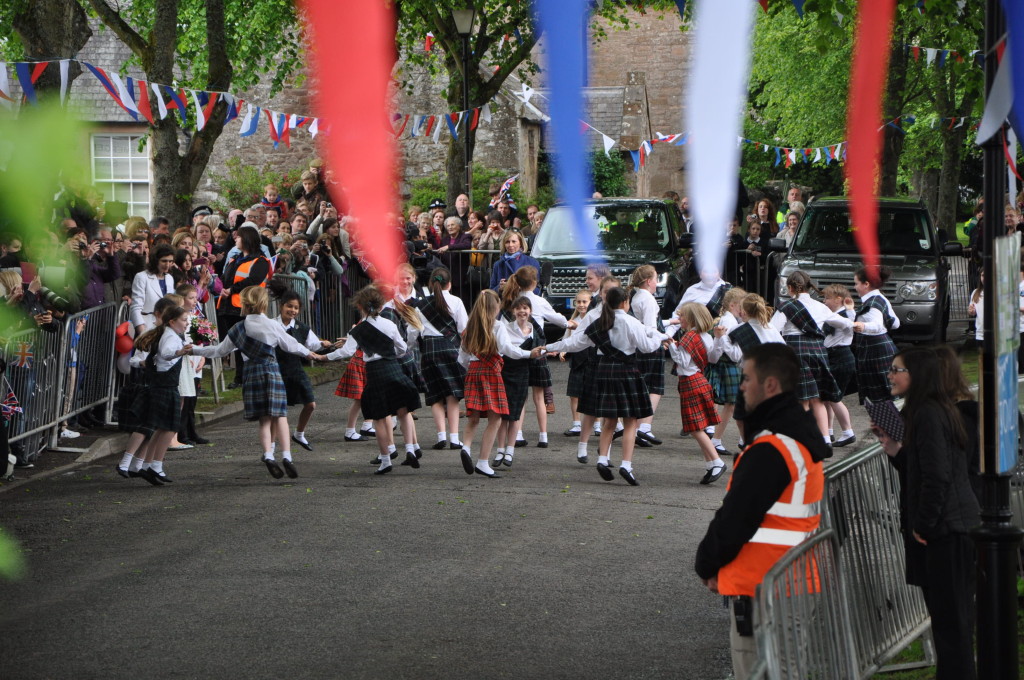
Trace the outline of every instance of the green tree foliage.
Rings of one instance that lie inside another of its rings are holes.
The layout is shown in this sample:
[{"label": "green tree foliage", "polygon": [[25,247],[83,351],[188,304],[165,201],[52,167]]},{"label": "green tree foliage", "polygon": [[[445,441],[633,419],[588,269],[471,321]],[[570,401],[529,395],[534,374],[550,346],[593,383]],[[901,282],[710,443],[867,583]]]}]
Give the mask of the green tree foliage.
[{"label": "green tree foliage", "polygon": [[591,152],[589,167],[591,168],[594,189],[604,196],[627,196],[630,192],[630,186],[625,174],[632,168],[627,163],[623,154],[619,153],[608,155],[600,151]]},{"label": "green tree foliage", "polygon": [[243,158],[233,157],[225,161],[226,171],[224,175],[213,173],[209,176],[219,187],[222,200],[214,202],[213,207],[217,210],[227,213],[230,209],[237,207],[246,207],[260,201],[265,185],[272,184],[277,186],[281,195],[287,196],[291,187],[301,179],[302,167],[283,174],[272,169],[268,163],[261,168],[248,164]]}]

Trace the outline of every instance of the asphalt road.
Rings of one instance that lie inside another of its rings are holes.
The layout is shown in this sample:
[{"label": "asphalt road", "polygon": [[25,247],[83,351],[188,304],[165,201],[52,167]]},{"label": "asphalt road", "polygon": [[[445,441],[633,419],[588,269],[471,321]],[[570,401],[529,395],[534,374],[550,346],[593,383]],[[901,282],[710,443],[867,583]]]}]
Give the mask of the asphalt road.
[{"label": "asphalt road", "polygon": [[[705,469],[695,443],[679,437],[678,399],[671,380],[653,428],[666,444],[637,452],[634,461],[640,487],[601,480],[593,466],[575,462],[576,440],[561,436],[569,421],[566,397],[558,397],[558,413],[550,417],[551,449],[519,448],[513,467],[496,480],[464,475],[456,452],[426,450],[421,470],[397,466],[391,475],[373,476],[374,443],[343,443],[344,417],[350,402],[333,397],[333,384],[316,388],[321,407],[308,430],[316,452],[296,451],[299,479],[272,480],[260,462],[255,427],[237,416],[204,430],[214,445],[167,456],[166,471],[176,482],[159,488],[115,475],[113,456],[0,492],[0,525],[20,542],[29,570],[19,582],[0,582],[0,678],[595,678],[727,678],[730,674],[727,615],[720,598],[704,589],[692,569],[695,548],[725,491],[725,478],[712,487],[697,484]],[[435,441],[429,411],[422,410],[417,425],[421,443]],[[564,394],[567,366],[552,362],[556,395]],[[536,443],[536,421],[530,405],[525,431],[530,444]],[[868,426],[861,409],[852,406],[859,438]],[[735,444],[734,428],[725,442]]]}]

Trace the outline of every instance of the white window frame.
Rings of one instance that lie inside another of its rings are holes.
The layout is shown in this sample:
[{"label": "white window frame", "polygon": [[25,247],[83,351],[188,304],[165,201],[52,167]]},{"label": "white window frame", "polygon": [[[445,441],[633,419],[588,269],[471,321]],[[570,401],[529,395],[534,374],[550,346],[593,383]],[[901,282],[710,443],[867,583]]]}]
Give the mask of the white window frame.
[{"label": "white window frame", "polygon": [[[92,132],[89,142],[90,164],[93,183],[106,202],[120,200],[127,203],[127,214],[149,218],[152,210],[152,179],[149,140],[145,141],[143,148],[139,152],[139,142],[146,136],[139,132],[107,131]],[[128,155],[116,153],[114,149],[114,140],[128,140]],[[96,169],[105,166],[106,171],[101,179]],[[107,140],[106,145],[98,150],[96,144],[102,140]],[[115,189],[115,187],[127,187],[128,201],[124,197],[124,189]],[[115,169],[119,166],[127,168],[127,172],[119,172]],[[139,200],[140,195],[145,195],[145,201]]]}]

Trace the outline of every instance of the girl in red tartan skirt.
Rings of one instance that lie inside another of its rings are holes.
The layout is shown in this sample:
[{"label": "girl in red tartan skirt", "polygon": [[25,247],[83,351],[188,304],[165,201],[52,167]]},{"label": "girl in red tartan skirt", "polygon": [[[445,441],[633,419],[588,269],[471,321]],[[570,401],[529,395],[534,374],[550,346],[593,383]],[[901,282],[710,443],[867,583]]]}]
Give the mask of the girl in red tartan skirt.
[{"label": "girl in red tartan skirt", "polygon": [[669,337],[629,315],[629,295],[621,287],[611,287],[605,292],[600,315],[583,332],[547,346],[548,351],[578,351],[588,347],[597,347],[597,365],[588,370],[584,393],[579,402],[580,413],[604,419],[599,445],[598,472],[606,482],[614,479],[609,462],[609,452],[615,432],[615,422],[621,418],[623,426],[621,476],[632,486],[638,485],[631,465],[639,420],[653,414],[649,390],[637,365],[637,353],[651,353],[668,343]]},{"label": "girl in red tartan skirt", "polygon": [[344,441],[364,441],[376,435],[371,420],[364,420],[360,430],[355,430],[361,410],[361,396],[366,383],[365,363],[363,359],[363,354],[360,349],[349,360],[345,370],[339,381],[334,395],[353,400],[348,413]]},{"label": "girl in red tartan skirt", "polygon": [[680,400],[682,430],[692,436],[700,448],[706,462],[706,472],[700,483],[709,484],[720,478],[726,468],[705,430],[709,426],[717,425],[720,421],[713,399],[712,389],[703,372],[708,364],[708,350],[714,344],[709,333],[714,323],[706,306],[694,302],[682,304],[677,311],[683,333],[677,342],[668,347],[676,366],[679,378],[678,389]]},{"label": "girl in red tartan skirt", "polygon": [[[531,358],[531,354],[512,343],[504,323],[498,320],[500,305],[498,296],[493,290],[484,290],[479,295],[470,314],[459,352],[459,362],[467,368],[464,398],[468,421],[463,437],[463,447],[460,454],[464,469],[467,474],[477,473],[492,478],[500,477],[490,466],[489,458],[503,415],[510,415],[501,371],[503,363],[502,355],[517,359]],[[487,415],[487,424],[482,437],[480,454],[474,467],[471,450],[472,441],[482,413]],[[534,349],[533,356],[539,356],[540,352]]]}]

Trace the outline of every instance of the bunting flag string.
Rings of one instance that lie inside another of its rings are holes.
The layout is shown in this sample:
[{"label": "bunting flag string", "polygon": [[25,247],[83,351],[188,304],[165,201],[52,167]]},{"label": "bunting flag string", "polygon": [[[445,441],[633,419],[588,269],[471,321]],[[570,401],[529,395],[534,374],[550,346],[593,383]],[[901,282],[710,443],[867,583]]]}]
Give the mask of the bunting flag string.
[{"label": "bunting flag string", "polygon": [[920,61],[923,53],[927,67],[934,64],[938,67],[944,67],[951,58],[958,63],[962,63],[969,58],[974,66],[984,67],[984,53],[980,50],[974,50],[964,51],[946,48],[926,47],[904,43],[904,53],[915,61]]}]

